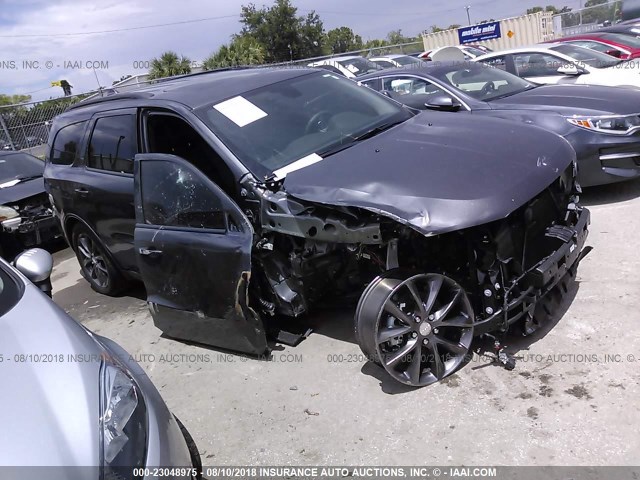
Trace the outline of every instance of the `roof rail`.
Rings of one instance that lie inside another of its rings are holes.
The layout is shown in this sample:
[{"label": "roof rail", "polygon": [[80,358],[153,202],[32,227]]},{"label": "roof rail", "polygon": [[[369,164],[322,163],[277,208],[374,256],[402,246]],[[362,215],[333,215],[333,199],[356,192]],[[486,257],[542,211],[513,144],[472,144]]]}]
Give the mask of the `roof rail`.
[{"label": "roof rail", "polygon": [[258,68],[258,66],[250,66],[240,66],[224,67],[211,70],[204,70],[200,72],[191,73],[160,78],[151,80],[156,83],[159,83],[170,82],[170,81],[194,77],[228,71],[237,70],[244,70],[249,69]]},{"label": "roof rail", "polygon": [[[143,92],[130,91],[133,89],[144,89],[152,86],[177,80],[186,79],[193,77],[234,70],[242,70],[260,67],[256,66],[235,66],[233,67],[227,67],[187,74],[159,78],[150,80],[134,85],[127,85],[127,92],[119,92],[117,88],[112,87],[106,87],[104,91],[114,92],[105,96],[83,100],[69,107],[67,111],[111,100],[143,98]],[[117,98],[111,98],[117,95]]]},{"label": "roof rail", "polygon": [[148,97],[149,95],[144,92],[130,92],[122,94],[110,95],[104,97],[98,97],[93,99],[89,99],[83,100],[75,104],[68,107],[66,111],[69,111],[84,107],[91,105],[102,103],[108,101],[115,100],[136,99]]}]

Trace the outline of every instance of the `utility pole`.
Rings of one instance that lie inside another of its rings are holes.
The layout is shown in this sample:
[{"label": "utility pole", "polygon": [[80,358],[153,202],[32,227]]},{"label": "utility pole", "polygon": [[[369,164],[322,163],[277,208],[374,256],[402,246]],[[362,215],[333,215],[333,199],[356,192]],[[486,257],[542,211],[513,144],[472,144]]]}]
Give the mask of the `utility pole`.
[{"label": "utility pole", "polygon": [[579,25],[581,25],[583,24],[582,11],[582,0],[580,0],[579,5]]},{"label": "utility pole", "polygon": [[470,26],[471,24],[470,15],[469,11],[471,7],[472,6],[467,6],[465,7],[464,7],[466,11],[468,20],[468,25]]}]

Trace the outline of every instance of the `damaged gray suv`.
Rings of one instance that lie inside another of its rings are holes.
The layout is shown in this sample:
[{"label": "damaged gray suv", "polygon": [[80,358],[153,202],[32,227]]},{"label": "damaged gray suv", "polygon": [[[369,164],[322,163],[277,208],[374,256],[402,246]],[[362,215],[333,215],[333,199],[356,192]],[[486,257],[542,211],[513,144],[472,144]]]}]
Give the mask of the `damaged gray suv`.
[{"label": "damaged gray suv", "polygon": [[420,387],[439,381],[464,364],[474,336],[517,327],[530,334],[548,312],[544,297],[577,268],[583,253],[590,213],[578,204],[579,187],[575,184],[575,152],[564,139],[536,127],[500,120],[451,117],[408,109],[388,98],[331,73],[306,69],[250,69],[212,72],[167,80],[136,91],[79,103],[54,121],[45,171],[46,188],[67,239],[75,251],[86,279],[99,293],[114,294],[134,278],[143,280],[154,322],[167,336],[254,355],[267,354],[271,339],[287,339],[277,328],[277,319],[301,317],[329,299],[360,294],[355,316],[355,335],[363,352],[399,382]]}]

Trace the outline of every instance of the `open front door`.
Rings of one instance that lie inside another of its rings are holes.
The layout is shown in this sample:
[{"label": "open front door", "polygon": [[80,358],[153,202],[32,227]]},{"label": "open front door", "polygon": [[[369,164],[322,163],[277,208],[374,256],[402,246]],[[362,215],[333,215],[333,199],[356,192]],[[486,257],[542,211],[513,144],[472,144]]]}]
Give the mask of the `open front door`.
[{"label": "open front door", "polygon": [[135,194],[136,222],[134,242],[138,265],[146,290],[155,325],[171,337],[257,355],[265,353],[267,348],[264,326],[258,314],[249,307],[248,289],[251,273],[252,226],[239,208],[219,187],[187,161],[173,155],[159,154],[140,154],[135,156]]}]

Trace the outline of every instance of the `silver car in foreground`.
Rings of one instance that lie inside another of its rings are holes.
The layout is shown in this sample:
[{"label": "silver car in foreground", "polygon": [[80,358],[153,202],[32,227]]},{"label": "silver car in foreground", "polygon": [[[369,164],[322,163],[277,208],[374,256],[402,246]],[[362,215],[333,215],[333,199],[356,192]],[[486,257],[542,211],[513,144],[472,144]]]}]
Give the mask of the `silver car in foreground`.
[{"label": "silver car in foreground", "polygon": [[71,318],[40,290],[46,290],[52,266],[51,254],[41,249],[32,249],[21,254],[14,262],[15,268],[0,259],[0,421],[3,429],[0,438],[0,477],[4,480],[40,478],[53,479],[134,479],[154,476],[154,467],[176,467],[162,478],[197,478],[201,468],[199,455],[189,434],[169,410],[149,378],[135,361],[115,342],[92,333]]}]

